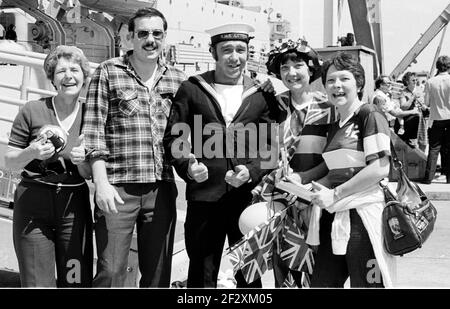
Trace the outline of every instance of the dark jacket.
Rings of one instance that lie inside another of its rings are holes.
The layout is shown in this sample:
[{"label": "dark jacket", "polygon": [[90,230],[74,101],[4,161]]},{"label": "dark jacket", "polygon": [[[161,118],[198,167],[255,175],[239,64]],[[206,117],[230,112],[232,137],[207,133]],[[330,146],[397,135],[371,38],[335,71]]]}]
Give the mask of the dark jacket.
[{"label": "dark jacket", "polygon": [[[271,136],[276,126],[270,111],[276,106],[274,95],[262,92],[250,78],[244,76],[244,90],[242,96],[242,102],[230,126],[227,128],[214,88],[214,71],[209,71],[203,74],[191,77],[181,85],[172,104],[170,115],[164,138],[165,154],[178,173],[187,183],[186,194],[187,201],[207,201],[211,202],[219,200],[225,193],[234,190],[237,194],[241,191],[249,192],[262,178],[267,173],[276,166],[278,150],[275,141]],[[251,181],[237,189],[230,186],[224,180],[226,172],[238,165],[245,165],[250,173]],[[208,180],[202,183],[198,183],[188,177],[187,173],[189,162],[188,153],[195,153],[197,161],[206,165],[208,169]],[[178,131],[183,125],[191,131],[191,142],[187,143],[188,133]],[[184,141],[184,151],[182,156],[180,149],[180,141]],[[266,124],[267,130],[261,129],[261,123]],[[261,152],[261,149],[269,149],[270,152]],[[269,148],[272,140],[274,145],[273,149]]]}]

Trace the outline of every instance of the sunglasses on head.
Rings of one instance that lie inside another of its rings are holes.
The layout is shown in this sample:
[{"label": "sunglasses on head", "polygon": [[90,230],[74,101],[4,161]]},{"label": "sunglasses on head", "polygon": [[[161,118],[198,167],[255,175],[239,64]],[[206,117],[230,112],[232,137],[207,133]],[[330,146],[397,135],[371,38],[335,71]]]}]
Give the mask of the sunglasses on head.
[{"label": "sunglasses on head", "polygon": [[162,39],[164,35],[164,31],[160,30],[140,30],[135,32],[137,34],[137,38],[140,39],[147,39],[151,33],[154,39],[158,39],[158,40]]}]

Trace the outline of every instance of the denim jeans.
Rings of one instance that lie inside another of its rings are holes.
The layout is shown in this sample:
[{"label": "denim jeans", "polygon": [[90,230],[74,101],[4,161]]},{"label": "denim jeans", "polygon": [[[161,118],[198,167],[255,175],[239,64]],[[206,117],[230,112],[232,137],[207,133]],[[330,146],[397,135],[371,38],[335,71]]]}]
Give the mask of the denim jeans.
[{"label": "denim jeans", "polygon": [[[430,182],[433,180],[435,175],[438,156],[441,152],[441,162],[442,170],[446,172],[450,170],[450,161],[448,157],[449,154],[448,149],[450,149],[450,120],[443,120],[437,121],[435,120],[429,132],[429,151],[426,168],[424,180]],[[450,175],[447,173],[447,183],[450,179]],[[445,151],[441,151],[441,147],[445,147]]]},{"label": "denim jeans", "polygon": [[123,287],[126,282],[128,258],[133,232],[136,224],[139,267],[141,275],[140,287],[170,287],[171,266],[176,218],[176,205],[177,189],[175,183],[161,181],[156,183],[130,184],[119,184],[114,186],[125,204],[116,204],[118,214],[105,214],[96,204],[95,211],[95,228],[98,260],[97,265],[97,273],[92,284],[96,287]]},{"label": "denim jeans", "polygon": [[[362,288],[362,287],[377,288],[384,287],[380,271],[377,268],[375,256],[368,234],[359,215],[355,209],[350,209],[350,216],[351,227],[350,236],[347,247],[347,251],[345,255],[334,255],[332,251],[331,231],[331,227],[335,214],[331,214],[324,210],[320,221],[320,243],[315,260],[315,264],[311,281],[311,287],[318,287],[322,288],[327,287],[342,288],[349,276],[351,287]],[[378,272],[377,276],[372,276],[376,271]]]},{"label": "denim jeans", "polygon": [[[18,186],[15,194],[13,220],[13,234],[14,246],[18,260],[19,266],[21,285],[25,287],[92,287],[93,267],[92,218],[89,196],[89,189],[86,184],[76,187],[63,187],[59,190],[52,186],[32,182],[22,181]],[[55,282],[55,262],[56,264],[57,279]]]}]

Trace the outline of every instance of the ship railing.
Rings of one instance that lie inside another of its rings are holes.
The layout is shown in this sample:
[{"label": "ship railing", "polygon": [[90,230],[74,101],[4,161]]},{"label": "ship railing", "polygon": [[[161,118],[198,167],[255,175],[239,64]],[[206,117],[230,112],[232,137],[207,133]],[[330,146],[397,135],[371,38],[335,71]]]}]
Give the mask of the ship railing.
[{"label": "ship railing", "polygon": [[174,46],[177,48],[175,49],[176,55],[176,62],[180,64],[193,64],[197,62],[202,63],[215,64],[215,60],[213,59],[209,50],[199,48],[189,44],[184,44],[180,43]]}]

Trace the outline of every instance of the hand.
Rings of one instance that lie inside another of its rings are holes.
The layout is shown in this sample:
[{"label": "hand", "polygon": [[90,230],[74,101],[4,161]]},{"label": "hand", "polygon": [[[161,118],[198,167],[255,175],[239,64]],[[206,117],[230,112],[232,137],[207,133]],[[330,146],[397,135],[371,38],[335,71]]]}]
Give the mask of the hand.
[{"label": "hand", "polygon": [[195,155],[191,153],[190,155],[189,153],[189,158],[188,175],[198,183],[202,183],[208,179],[208,168],[202,163],[198,163],[198,162],[195,157]]},{"label": "hand", "polygon": [[293,194],[289,193],[283,193],[282,196],[286,201],[288,205],[289,206],[293,205],[293,203],[294,205],[297,199],[297,196]]},{"label": "hand", "polygon": [[412,111],[412,115],[419,115],[420,113],[419,109],[416,107],[411,110]]},{"label": "hand", "polygon": [[269,77],[265,82],[261,84],[262,83],[258,80],[256,80],[259,85],[259,88],[265,92],[271,93],[275,93],[275,90],[273,85]]},{"label": "hand", "polygon": [[280,166],[276,171],[275,176],[275,183],[277,183],[282,180],[286,180],[284,179],[288,176],[286,175],[292,175],[293,173],[293,171],[291,167],[288,167],[287,170],[283,167],[285,166]]},{"label": "hand", "polygon": [[300,175],[300,173],[292,172],[287,176],[286,175],[286,180],[295,184],[302,184],[302,179]]},{"label": "hand", "polygon": [[420,106],[422,111],[426,111],[429,110],[429,107],[423,104]]},{"label": "hand", "polygon": [[225,177],[225,181],[232,186],[236,188],[237,188],[248,182],[250,178],[250,176],[248,168],[244,165],[239,165],[237,166],[236,166],[234,171],[230,170],[226,173]]},{"label": "hand", "polygon": [[115,201],[120,204],[124,204],[124,202],[117,191],[114,186],[112,186],[108,181],[103,182],[95,183],[95,198],[97,204],[101,210],[108,214],[114,213],[118,213]]},{"label": "hand", "polygon": [[78,165],[84,163],[86,158],[85,155],[85,151],[84,134],[81,134],[78,138],[76,145],[73,147],[70,153],[70,158],[71,162],[75,165]]},{"label": "hand", "polygon": [[324,208],[328,207],[333,204],[334,204],[335,200],[334,190],[331,190],[324,186],[320,184],[313,181],[312,184],[313,190],[314,188],[314,193],[311,195],[313,204],[319,206],[320,208]]},{"label": "hand", "polygon": [[43,137],[34,141],[29,145],[29,149],[31,150],[33,154],[33,158],[40,160],[46,160],[50,158],[54,155],[55,151],[55,147],[54,147],[52,142],[45,137]]}]

